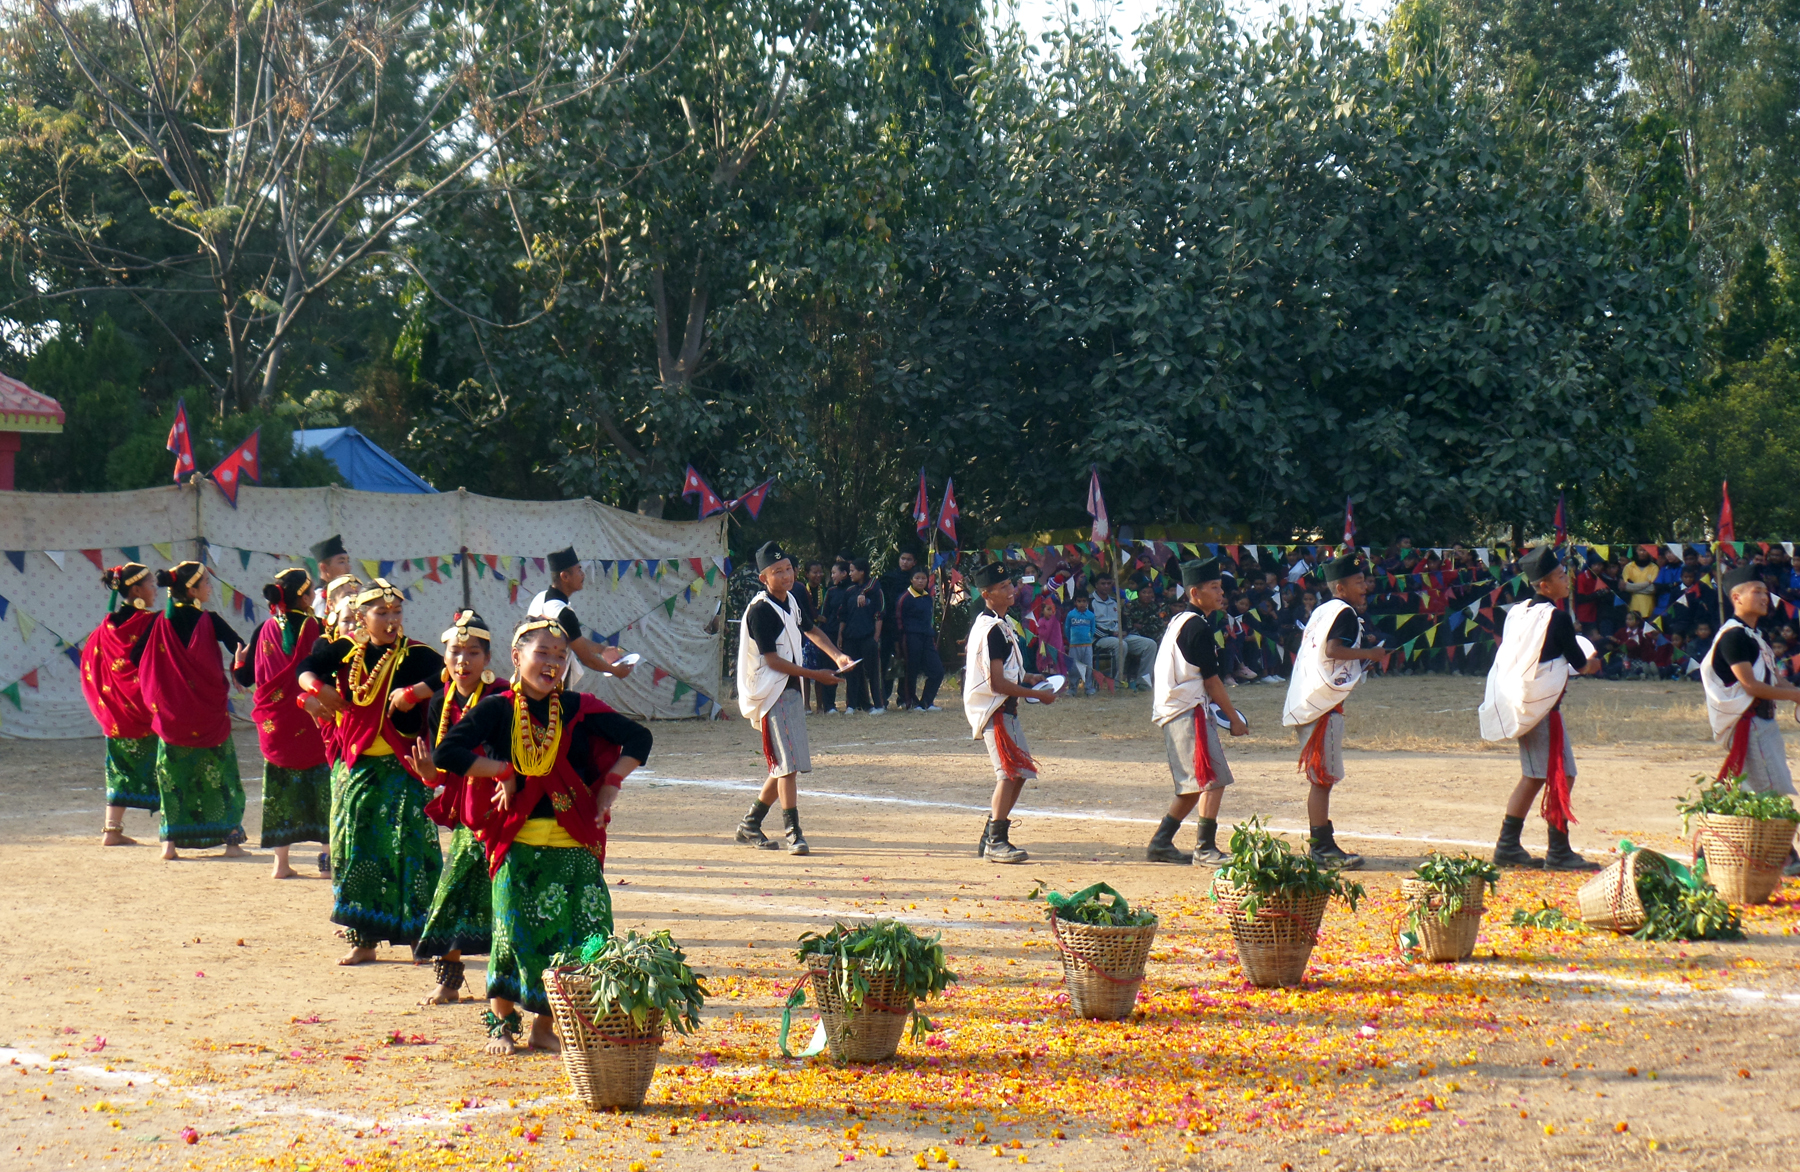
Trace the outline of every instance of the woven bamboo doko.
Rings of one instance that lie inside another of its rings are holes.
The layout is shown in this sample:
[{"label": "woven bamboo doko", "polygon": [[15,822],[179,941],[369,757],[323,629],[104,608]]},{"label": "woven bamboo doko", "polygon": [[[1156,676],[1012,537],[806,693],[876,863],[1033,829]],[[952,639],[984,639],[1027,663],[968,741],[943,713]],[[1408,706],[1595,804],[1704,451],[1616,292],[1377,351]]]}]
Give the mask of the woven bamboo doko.
[{"label": "woven bamboo doko", "polygon": [[636,1029],[629,1015],[613,1007],[611,1012],[595,1019],[589,1010],[593,981],[574,973],[550,969],[544,972],[546,993],[562,1044],[561,1055],[574,1097],[592,1109],[613,1108],[635,1109],[641,1106],[651,1084],[663,1039],[663,1016],[660,1010],[652,1010],[642,1030]]},{"label": "woven bamboo doko", "polygon": [[892,1058],[900,1047],[914,1003],[910,997],[904,997],[896,988],[896,975],[890,971],[865,972],[870,987],[860,1007],[849,1009],[836,986],[835,958],[815,954],[806,958],[812,987],[833,1058],[840,1062],[874,1063]]},{"label": "woven bamboo doko", "polygon": [[1638,873],[1648,867],[1667,871],[1667,859],[1655,851],[1637,849],[1608,865],[1604,870],[1582,885],[1577,894],[1578,910],[1582,923],[1628,934],[1642,927],[1647,917],[1636,887]]},{"label": "woven bamboo doko", "polygon": [[[1402,879],[1401,891],[1408,904],[1409,924],[1416,918],[1420,948],[1426,960],[1433,962],[1451,962],[1467,959],[1473,954],[1482,918],[1485,912],[1485,884],[1479,880],[1472,882],[1464,893],[1462,907],[1445,922],[1440,916],[1446,897],[1430,884],[1414,878]],[[1416,910],[1416,917],[1409,914]]]},{"label": "woven bamboo doko", "polygon": [[1738,816],[1704,814],[1693,844],[1705,855],[1707,879],[1726,902],[1743,905],[1764,903],[1781,884],[1783,865],[1792,846],[1796,824],[1785,819],[1761,820]]},{"label": "woven bamboo doko", "polygon": [[1119,1020],[1130,1014],[1135,1006],[1158,923],[1137,927],[1100,926],[1073,922],[1051,915],[1050,922],[1061,958],[1065,986],[1069,994],[1071,1010],[1078,1017],[1099,1020]]},{"label": "woven bamboo doko", "polygon": [[1241,907],[1250,892],[1215,880],[1213,889],[1219,909],[1228,919],[1246,978],[1257,987],[1291,987],[1301,985],[1330,896],[1324,893],[1294,897],[1265,897],[1253,916],[1245,914]]}]

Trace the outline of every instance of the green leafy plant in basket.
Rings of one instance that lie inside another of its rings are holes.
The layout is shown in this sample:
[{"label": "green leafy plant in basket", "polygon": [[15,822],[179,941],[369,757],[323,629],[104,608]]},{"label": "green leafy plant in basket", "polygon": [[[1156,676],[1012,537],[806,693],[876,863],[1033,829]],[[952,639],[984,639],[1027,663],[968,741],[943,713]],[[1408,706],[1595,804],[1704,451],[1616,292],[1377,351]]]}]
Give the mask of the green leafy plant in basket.
[{"label": "green leafy plant in basket", "polygon": [[1684,832],[1694,818],[1705,815],[1741,817],[1762,821],[1781,820],[1800,823],[1800,812],[1787,795],[1774,792],[1752,792],[1742,787],[1742,775],[1728,779],[1715,779],[1702,774],[1695,777],[1696,791],[1678,802],[1677,811],[1682,815]]},{"label": "green leafy plant in basket", "polygon": [[[879,919],[852,928],[838,922],[827,934],[808,932],[800,937],[796,955],[804,963],[813,955],[832,958],[831,977],[845,1006],[852,1011],[861,1007],[870,990],[868,972],[886,972],[894,974],[896,996],[919,1003],[938,995],[959,978],[948,969],[939,936],[922,937],[900,921]],[[932,1026],[915,1004],[911,1018],[911,1033],[915,1041],[926,1037]],[[786,1005],[790,1011],[804,1004],[805,985],[792,992]]]},{"label": "green leafy plant in basket", "polygon": [[[1432,854],[1415,868],[1412,877],[1431,888],[1438,902],[1433,912],[1441,924],[1447,925],[1463,910],[1467,893],[1478,884],[1488,891],[1496,890],[1500,869],[1490,861],[1464,853],[1460,855]],[[1410,927],[1416,932],[1420,926],[1420,915],[1427,910],[1426,903],[1414,903],[1409,919]]]},{"label": "green leafy plant in basket", "polygon": [[1719,939],[1737,940],[1744,937],[1738,912],[1713,889],[1701,883],[1688,883],[1676,874],[1661,869],[1643,868],[1636,875],[1637,892],[1646,912],[1645,922],[1632,936],[1638,940],[1675,941]]},{"label": "green leafy plant in basket", "polygon": [[669,931],[663,930],[644,937],[631,930],[623,935],[590,936],[579,949],[556,954],[550,965],[592,981],[591,1008],[596,1017],[609,1013],[614,1004],[630,1016],[635,1027],[642,1031],[652,1011],[661,1010],[663,1019],[682,1035],[696,1031],[707,994],[701,979],[687,965],[684,951],[674,942]]},{"label": "green leafy plant in basket", "polygon": [[1284,839],[1268,830],[1259,816],[1234,826],[1229,843],[1230,860],[1218,869],[1215,877],[1221,882],[1248,892],[1240,907],[1245,915],[1254,916],[1265,900],[1272,897],[1287,898],[1325,893],[1345,901],[1353,912],[1366,893],[1362,884],[1344,879],[1340,873],[1313,860],[1309,854],[1295,851]]},{"label": "green leafy plant in basket", "polygon": [[[1145,927],[1157,923],[1157,915],[1143,908],[1131,909],[1123,896],[1105,883],[1092,885],[1072,895],[1065,896],[1055,892],[1045,893],[1049,915],[1066,923],[1111,927]],[[1111,896],[1110,902],[1102,902],[1102,896]]]}]

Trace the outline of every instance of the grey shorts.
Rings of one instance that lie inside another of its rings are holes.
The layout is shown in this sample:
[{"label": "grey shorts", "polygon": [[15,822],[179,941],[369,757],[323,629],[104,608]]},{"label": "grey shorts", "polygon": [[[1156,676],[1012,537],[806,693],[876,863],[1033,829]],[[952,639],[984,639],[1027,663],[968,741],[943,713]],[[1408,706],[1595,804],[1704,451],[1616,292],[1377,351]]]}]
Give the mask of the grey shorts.
[{"label": "grey shorts", "polygon": [[[997,712],[983,730],[982,738],[998,780],[1007,781],[1015,775],[1003,765],[996,741],[994,726],[1004,720],[1007,732],[1020,751],[1029,756],[1030,749],[1021,729],[1017,714]],[[1036,773],[1030,769],[1021,772],[1017,775],[1027,780],[1036,779]]]},{"label": "grey shorts", "polygon": [[[1341,780],[1344,776],[1343,751],[1343,713],[1332,711],[1319,718],[1326,722],[1322,751],[1322,763],[1325,771],[1333,777]],[[1303,749],[1319,722],[1313,721],[1296,727],[1297,738]]]},{"label": "grey shorts", "polygon": [[[1550,747],[1550,719],[1548,715],[1533,728],[1518,738],[1518,742],[1522,776],[1539,780],[1548,778]],[[1563,749],[1563,760],[1566,776],[1572,780],[1578,776],[1572,745],[1572,738],[1568,736],[1566,722]]]},{"label": "grey shorts", "polygon": [[[1218,727],[1205,704],[1178,717],[1164,725],[1169,764],[1176,794],[1185,795],[1220,790],[1232,784],[1234,779],[1223,752]],[[1196,725],[1203,730],[1215,780],[1202,787],[1196,772]]]},{"label": "grey shorts", "polygon": [[1752,718],[1744,770],[1743,787],[1752,792],[1773,792],[1796,796],[1796,790],[1787,760],[1784,740],[1777,719]]},{"label": "grey shorts", "polygon": [[805,708],[802,692],[787,688],[762,720],[763,746],[769,765],[769,777],[778,777],[811,771],[810,751],[805,722]]}]

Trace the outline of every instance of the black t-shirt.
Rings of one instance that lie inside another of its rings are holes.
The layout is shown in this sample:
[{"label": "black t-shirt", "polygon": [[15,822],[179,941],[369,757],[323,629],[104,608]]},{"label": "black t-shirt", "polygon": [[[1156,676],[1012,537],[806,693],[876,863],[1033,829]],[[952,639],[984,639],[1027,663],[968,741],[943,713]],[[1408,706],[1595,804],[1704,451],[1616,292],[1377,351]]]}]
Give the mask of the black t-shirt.
[{"label": "black t-shirt", "polygon": [[1564,658],[1572,669],[1578,672],[1586,668],[1589,659],[1579,645],[1573,620],[1565,607],[1534,593],[1528,605],[1552,605],[1555,609],[1546,632],[1539,662],[1548,662],[1560,656]]},{"label": "black t-shirt", "polygon": [[[514,715],[511,695],[493,695],[484,698],[447,733],[432,755],[437,768],[464,775],[478,757],[509,761]],[[619,745],[623,756],[647,763],[654,738],[646,727],[617,712],[591,713],[577,721],[574,717],[581,701],[576,694],[561,692],[555,695],[562,702],[562,719],[573,722],[569,734],[568,760],[582,781],[591,786],[603,779],[591,760],[591,739],[598,738]],[[528,713],[541,726],[548,725],[550,696],[525,702]],[[554,806],[546,793],[531,812],[531,818],[555,818]]]},{"label": "black t-shirt", "polygon": [[[1715,640],[1712,655],[1712,669],[1729,685],[1737,681],[1731,666],[1740,663],[1756,664],[1760,658],[1761,650],[1752,634],[1742,626],[1732,626],[1721,632]],[[1773,719],[1775,715],[1774,701],[1758,699],[1753,706],[1754,715],[1761,718]]]},{"label": "black t-shirt", "polygon": [[[203,611],[200,607],[178,604],[169,608],[166,613],[176,635],[183,644],[189,642],[203,612],[212,614],[212,627],[215,638],[228,654],[235,654],[236,649],[245,642],[216,612]],[[134,663],[140,663],[146,645],[149,631],[147,626],[145,631],[131,651],[130,657]]]},{"label": "black t-shirt", "polygon": [[1327,641],[1336,640],[1342,643],[1346,649],[1355,649],[1358,645],[1360,634],[1360,623],[1354,608],[1346,606],[1332,623],[1327,635]]},{"label": "black t-shirt", "polygon": [[[440,688],[444,661],[440,653],[421,643],[409,641],[405,653],[390,679],[390,690],[427,682],[434,692]],[[311,674],[335,686],[336,674],[349,660],[349,656],[358,650],[358,645],[348,637],[335,640],[319,638],[297,671]],[[417,737],[422,732],[427,711],[427,704],[417,704],[407,711],[394,711],[391,718],[395,731],[408,738]],[[373,671],[387,648],[365,643],[360,649],[365,669]]]},{"label": "black t-shirt", "polygon": [[[1007,637],[1004,627],[1008,620],[1002,616],[999,623],[991,627],[986,638],[989,658],[992,663],[1004,666],[1011,653],[1010,643]],[[1010,714],[1016,714],[1018,709],[1018,697],[1007,696],[1001,711]]]},{"label": "black t-shirt", "polygon": [[1184,659],[1199,671],[1202,679],[1217,677],[1218,673],[1215,635],[1204,614],[1194,610],[1195,618],[1185,623],[1177,636],[1176,647]]},{"label": "black t-shirt", "polygon": [[557,617],[557,621],[562,627],[571,642],[582,638],[584,630],[577,616],[568,605],[568,595],[552,586],[543,592],[546,602],[554,601],[566,604]]},{"label": "black t-shirt", "polygon": [[[744,620],[760,654],[779,654],[779,639],[784,629],[783,619],[776,611],[771,598],[767,600],[758,600],[748,608]],[[803,635],[815,628],[812,610],[804,591],[795,590],[788,593],[786,610],[797,613],[799,629]],[[788,690],[800,690],[802,686],[800,676],[788,676]]]},{"label": "black t-shirt", "polygon": [[[424,734],[429,741],[435,738],[446,705],[456,691],[454,685],[448,685],[435,694],[427,704]],[[465,698],[457,701],[459,710],[456,714],[458,720],[463,716],[468,714],[469,709],[462,706],[467,702]],[[494,692],[494,687],[484,687],[484,693]],[[454,727],[457,722],[453,720],[450,727]],[[504,682],[495,686],[504,687]]]}]

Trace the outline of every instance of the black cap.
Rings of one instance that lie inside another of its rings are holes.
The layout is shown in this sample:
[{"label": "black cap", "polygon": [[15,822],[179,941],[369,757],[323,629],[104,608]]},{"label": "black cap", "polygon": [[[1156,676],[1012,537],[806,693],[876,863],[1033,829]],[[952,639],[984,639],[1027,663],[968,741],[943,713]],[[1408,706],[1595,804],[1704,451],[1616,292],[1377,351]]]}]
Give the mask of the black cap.
[{"label": "black cap", "polygon": [[1550,546],[1541,546],[1524,555],[1520,560],[1520,569],[1528,581],[1534,584],[1549,576],[1557,569],[1560,563],[1554,548]]},{"label": "black cap", "polygon": [[313,544],[310,548],[310,552],[313,558],[318,561],[323,561],[333,557],[345,555],[347,551],[340,535],[334,535],[324,540]]},{"label": "black cap", "polygon": [[1365,571],[1354,553],[1346,553],[1335,558],[1325,564],[1322,570],[1322,577],[1328,583],[1342,580]]},{"label": "black cap", "polygon": [[549,554],[547,561],[549,571],[554,574],[562,572],[576,567],[579,563],[579,559],[572,546]]},{"label": "black cap", "polygon": [[757,569],[760,574],[784,560],[789,560],[787,555],[776,541],[770,541],[765,543],[756,550],[755,555]]},{"label": "black cap", "polygon": [[1724,573],[1722,582],[1727,595],[1731,594],[1738,586],[1761,581],[1761,567],[1746,562]]},{"label": "black cap", "polygon": [[972,577],[977,590],[987,590],[1008,581],[1011,576],[1003,562],[992,562],[981,565],[973,573]]},{"label": "black cap", "polygon": [[1222,579],[1223,573],[1218,558],[1185,562],[1181,567],[1181,581],[1184,588],[1201,586],[1211,581]]}]

